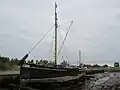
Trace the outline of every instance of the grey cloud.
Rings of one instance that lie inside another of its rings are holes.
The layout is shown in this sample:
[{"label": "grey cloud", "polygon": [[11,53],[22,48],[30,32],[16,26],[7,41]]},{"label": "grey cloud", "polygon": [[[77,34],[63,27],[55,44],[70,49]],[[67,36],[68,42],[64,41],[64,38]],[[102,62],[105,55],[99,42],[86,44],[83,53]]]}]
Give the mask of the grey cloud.
[{"label": "grey cloud", "polygon": [[[118,60],[118,62],[120,57],[119,55],[120,51],[119,47],[120,45],[119,41],[120,35],[119,37],[120,30],[119,32],[120,26],[119,28],[120,16],[119,18],[120,12],[120,1],[118,0],[75,0],[77,1],[69,0],[59,0],[57,1],[58,5],[58,11],[59,23],[63,23],[72,20],[74,21],[73,25],[67,39],[65,43],[65,45],[61,52],[61,58],[62,54],[71,63],[76,64],[78,60],[78,49],[81,49],[82,53],[82,59],[84,63],[98,63],[102,64],[106,63],[110,64]],[[18,1],[14,0],[8,1],[10,0],[1,0],[0,3],[0,39],[2,43],[0,45],[1,52],[0,53],[6,56],[14,57],[18,57],[21,58],[44,34],[51,27],[54,22],[54,0],[38,0],[34,1],[30,0],[22,0]],[[40,45],[31,53],[30,58],[35,58],[34,55],[37,58],[45,57],[49,60],[52,54],[50,51],[51,49],[52,33],[50,33]],[[60,57],[59,62],[62,61]]]}]

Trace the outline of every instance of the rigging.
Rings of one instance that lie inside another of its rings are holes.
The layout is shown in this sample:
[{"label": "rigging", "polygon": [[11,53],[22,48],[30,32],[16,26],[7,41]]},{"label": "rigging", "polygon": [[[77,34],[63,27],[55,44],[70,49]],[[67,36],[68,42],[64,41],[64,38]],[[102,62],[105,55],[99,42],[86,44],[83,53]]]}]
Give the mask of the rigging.
[{"label": "rigging", "polygon": [[62,49],[66,39],[71,27],[73,23],[73,21],[71,21],[71,23],[65,36],[61,46],[58,52],[58,56],[60,53],[61,49]]},{"label": "rigging", "polygon": [[21,59],[21,64],[20,62],[21,66],[22,66],[29,55],[36,47],[44,38],[52,29],[54,27],[54,23],[53,26],[49,29],[47,33],[45,33],[43,37],[32,47],[34,48],[31,48],[29,52]]}]

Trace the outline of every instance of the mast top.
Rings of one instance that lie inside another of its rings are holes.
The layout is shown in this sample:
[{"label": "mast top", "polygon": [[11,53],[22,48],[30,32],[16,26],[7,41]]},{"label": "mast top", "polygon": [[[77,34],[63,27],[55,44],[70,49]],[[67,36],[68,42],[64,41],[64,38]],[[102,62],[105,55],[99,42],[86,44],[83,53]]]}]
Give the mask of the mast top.
[{"label": "mast top", "polygon": [[55,1],[55,8],[57,8],[57,3]]}]

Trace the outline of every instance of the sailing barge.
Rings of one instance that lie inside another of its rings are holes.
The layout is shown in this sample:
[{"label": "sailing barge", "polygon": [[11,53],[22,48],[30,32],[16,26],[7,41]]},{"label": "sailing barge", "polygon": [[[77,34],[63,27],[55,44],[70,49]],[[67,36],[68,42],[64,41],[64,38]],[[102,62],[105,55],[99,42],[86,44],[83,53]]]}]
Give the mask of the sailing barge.
[{"label": "sailing barge", "polygon": [[[40,90],[42,86],[42,90],[45,90],[45,87],[47,87],[47,89],[46,90],[54,90],[56,89],[52,89],[47,86],[53,86],[52,88],[56,88],[54,86],[55,84],[59,89],[56,90],[67,90],[65,89],[60,89],[59,87],[66,85],[67,85],[67,89],[69,87],[68,85],[70,84],[75,85],[79,83],[80,84],[84,83],[85,78],[84,75],[86,74],[85,72],[86,70],[84,69],[82,69],[78,67],[75,68],[65,67],[58,65],[57,64],[57,15],[56,11],[57,5],[55,2],[55,65],[51,67],[49,66],[44,66],[33,64],[24,63],[27,58],[29,54],[29,53],[24,56],[21,61],[20,74],[21,75],[16,74],[18,75],[4,75],[8,77],[4,79],[2,83],[2,85],[0,82],[0,87],[3,86],[8,87],[6,88],[10,88],[7,90],[18,90],[19,87],[19,90]],[[95,72],[96,74],[96,70],[95,70],[88,71],[87,69],[87,74],[88,73],[93,72],[91,73]],[[29,66],[30,67],[26,67],[25,64]],[[97,70],[99,72],[101,72],[101,70]],[[70,88],[69,90],[71,90]],[[81,82],[83,83],[80,83]],[[80,88],[80,85],[79,86]]]},{"label": "sailing barge", "polygon": [[[33,64],[24,63],[28,56],[30,52],[23,57],[21,61],[20,74],[20,85],[19,89],[20,88],[24,87],[22,86],[23,84],[27,86],[31,87],[35,85],[38,85],[38,88],[45,83],[62,83],[70,81],[79,80],[79,78],[81,78],[84,74],[85,76],[85,71],[84,69],[80,69],[79,67],[74,68],[66,67],[62,67],[61,65],[57,65],[57,53],[58,55],[57,50],[57,30],[58,26],[57,21],[58,20],[57,17],[57,13],[56,11],[57,5],[55,2],[55,25],[54,23],[55,27],[55,50],[54,48],[55,52],[55,63],[52,67],[50,66],[44,66]],[[27,68],[26,66],[27,64]]]},{"label": "sailing barge", "polygon": [[[59,65],[57,65],[57,30],[58,26],[57,21],[58,20],[57,17],[57,13],[56,11],[57,5],[55,2],[55,65],[53,67],[43,66],[32,64],[26,64],[30,66],[31,67],[26,67],[22,65],[21,64],[20,73],[22,77],[23,78],[27,78],[25,79],[30,78],[30,79],[35,78],[52,78],[56,77],[71,76],[75,76],[79,74],[83,71],[85,70],[81,70],[78,68],[70,68],[62,67]],[[24,56],[22,60],[24,62],[25,60],[28,56],[28,54]]]}]

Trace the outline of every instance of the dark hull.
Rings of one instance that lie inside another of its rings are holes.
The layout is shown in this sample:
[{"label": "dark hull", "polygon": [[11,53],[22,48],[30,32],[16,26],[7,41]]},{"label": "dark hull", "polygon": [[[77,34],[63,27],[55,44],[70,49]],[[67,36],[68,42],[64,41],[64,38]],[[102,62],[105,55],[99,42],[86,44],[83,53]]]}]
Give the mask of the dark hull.
[{"label": "dark hull", "polygon": [[71,76],[75,76],[83,72],[84,72],[84,70],[82,71],[83,70],[79,71],[79,69],[67,69],[63,68],[65,69],[61,68],[46,68],[32,67],[21,67],[21,71],[20,72],[22,76],[22,77],[27,79],[28,77],[28,79],[37,78],[52,78],[56,77]]}]

